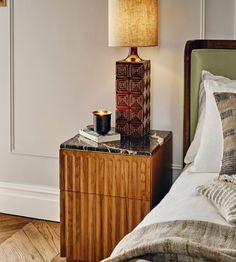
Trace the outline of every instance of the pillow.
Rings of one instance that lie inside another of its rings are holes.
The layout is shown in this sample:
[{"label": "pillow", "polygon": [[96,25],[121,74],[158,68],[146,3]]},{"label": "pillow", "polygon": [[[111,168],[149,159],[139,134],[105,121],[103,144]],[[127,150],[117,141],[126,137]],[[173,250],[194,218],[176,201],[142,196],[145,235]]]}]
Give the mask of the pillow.
[{"label": "pillow", "polygon": [[196,188],[197,191],[202,195],[208,198],[212,203],[218,210],[228,223],[229,223],[235,226],[236,224],[236,185],[232,183],[228,182],[223,182],[218,180],[214,180],[214,181],[206,185],[203,185]]},{"label": "pillow", "polygon": [[223,155],[222,164],[220,172],[220,177],[218,178],[228,181],[236,183],[236,93],[214,93],[214,95],[217,105],[221,119],[222,126],[223,132]]},{"label": "pillow", "polygon": [[199,106],[198,119],[198,123],[196,129],[194,138],[185,156],[184,161],[187,164],[192,163],[194,160],[199,149],[202,132],[205,114],[206,94],[205,95],[204,81],[207,80],[212,80],[219,81],[223,83],[227,83],[232,80],[222,76],[216,76],[207,71],[203,70],[202,73],[202,81],[200,85],[199,94]]},{"label": "pillow", "polygon": [[193,164],[190,168],[191,171],[196,172],[209,172],[219,173],[220,171],[222,155],[223,155],[223,137],[221,121],[213,93],[218,92],[229,92],[236,93],[236,80],[232,80],[227,83],[223,83],[219,81],[205,80],[204,83],[206,95],[206,104],[204,121],[202,131],[199,148],[194,160]]}]

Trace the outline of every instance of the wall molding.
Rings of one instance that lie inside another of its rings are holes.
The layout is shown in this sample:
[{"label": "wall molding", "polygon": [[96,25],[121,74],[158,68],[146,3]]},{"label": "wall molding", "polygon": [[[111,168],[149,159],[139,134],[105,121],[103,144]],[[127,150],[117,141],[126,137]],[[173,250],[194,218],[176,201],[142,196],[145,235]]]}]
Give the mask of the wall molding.
[{"label": "wall molding", "polygon": [[13,4],[13,0],[9,0],[10,16],[10,60],[10,152],[13,152],[15,147],[14,134],[15,134],[14,129],[15,129],[14,126],[14,15]]},{"label": "wall molding", "polygon": [[58,159],[58,156],[51,155],[42,153],[28,152],[23,152],[16,149],[15,144],[15,92],[14,71],[14,0],[10,0],[9,2],[10,14],[10,152],[14,154],[27,156],[34,157],[38,157],[49,158]]},{"label": "wall molding", "polygon": [[200,3],[200,37],[201,39],[205,39],[205,34],[206,18],[206,0],[201,0]]},{"label": "wall molding", "polygon": [[[15,92],[14,71],[14,0],[9,0],[10,20],[10,150],[11,154],[24,156],[45,158],[58,159],[58,156],[49,154],[47,154],[40,152],[26,152],[16,149],[15,132]],[[201,38],[204,38],[205,30],[205,0],[200,0],[201,2],[201,19],[200,32]],[[181,170],[181,165],[173,165],[173,169]]]},{"label": "wall molding", "polygon": [[60,221],[59,208],[59,191],[57,188],[43,187],[28,185],[0,182],[0,213],[4,213],[23,216],[41,219],[56,221]]}]

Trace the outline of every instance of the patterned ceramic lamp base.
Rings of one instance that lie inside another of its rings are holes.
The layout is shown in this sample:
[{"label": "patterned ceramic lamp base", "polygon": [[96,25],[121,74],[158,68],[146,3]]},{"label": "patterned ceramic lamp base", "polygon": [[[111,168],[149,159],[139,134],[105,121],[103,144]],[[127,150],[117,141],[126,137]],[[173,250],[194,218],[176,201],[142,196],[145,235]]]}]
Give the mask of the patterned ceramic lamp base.
[{"label": "patterned ceramic lamp base", "polygon": [[144,60],[140,62],[134,62],[120,61],[116,62],[116,131],[118,132],[123,136],[138,137],[142,137],[150,133],[150,60]]}]

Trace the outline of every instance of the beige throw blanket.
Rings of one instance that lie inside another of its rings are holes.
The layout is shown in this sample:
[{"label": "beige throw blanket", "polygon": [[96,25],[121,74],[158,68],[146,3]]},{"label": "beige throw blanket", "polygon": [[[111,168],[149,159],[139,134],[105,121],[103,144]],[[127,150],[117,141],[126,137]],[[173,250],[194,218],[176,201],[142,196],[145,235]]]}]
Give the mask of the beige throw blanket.
[{"label": "beige throw blanket", "polygon": [[[211,202],[219,212],[224,217],[227,222],[235,226],[236,226],[236,184],[235,184],[231,182],[227,182],[221,178],[225,176],[221,176],[220,175],[221,179],[214,180],[211,182],[197,187],[196,190],[201,194],[211,201]],[[227,179],[229,178],[225,178],[223,179]]]},{"label": "beige throw blanket", "polygon": [[173,221],[149,225],[134,231],[124,237],[115,249],[110,257],[102,261],[104,262],[133,261],[154,261],[162,262],[166,261],[179,262],[204,262],[208,261],[227,262],[236,262],[236,227],[225,226],[208,222],[198,221]]}]

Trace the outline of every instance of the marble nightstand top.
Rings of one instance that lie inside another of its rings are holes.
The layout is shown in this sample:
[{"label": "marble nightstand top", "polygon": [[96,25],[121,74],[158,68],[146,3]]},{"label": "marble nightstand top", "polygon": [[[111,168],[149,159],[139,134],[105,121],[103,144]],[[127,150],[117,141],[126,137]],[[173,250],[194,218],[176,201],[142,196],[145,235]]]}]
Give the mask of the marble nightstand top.
[{"label": "marble nightstand top", "polygon": [[169,131],[164,131],[152,130],[149,136],[144,138],[134,139],[123,138],[119,141],[108,142],[104,143],[97,143],[81,136],[77,135],[63,143],[60,146],[61,149],[70,149],[86,151],[108,152],[113,153],[128,155],[135,155],[150,156],[167,140],[171,137],[172,133]]}]

